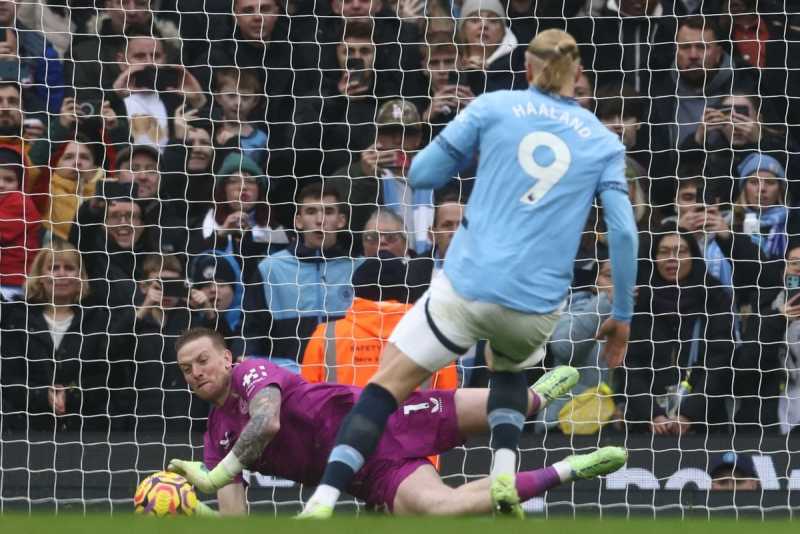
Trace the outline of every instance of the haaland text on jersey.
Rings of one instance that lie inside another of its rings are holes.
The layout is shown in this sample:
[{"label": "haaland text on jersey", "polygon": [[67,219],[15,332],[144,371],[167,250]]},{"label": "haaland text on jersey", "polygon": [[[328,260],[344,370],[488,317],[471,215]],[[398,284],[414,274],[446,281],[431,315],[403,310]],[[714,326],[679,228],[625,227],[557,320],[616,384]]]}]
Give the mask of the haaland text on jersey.
[{"label": "haaland text on jersey", "polygon": [[571,128],[580,136],[587,139],[591,134],[591,129],[584,124],[579,118],[574,116],[567,111],[559,110],[552,106],[545,103],[539,103],[538,107],[532,101],[528,101],[527,106],[521,105],[516,105],[512,107],[513,114],[519,118],[525,118],[531,116],[546,117],[552,120],[556,120],[565,124]]}]

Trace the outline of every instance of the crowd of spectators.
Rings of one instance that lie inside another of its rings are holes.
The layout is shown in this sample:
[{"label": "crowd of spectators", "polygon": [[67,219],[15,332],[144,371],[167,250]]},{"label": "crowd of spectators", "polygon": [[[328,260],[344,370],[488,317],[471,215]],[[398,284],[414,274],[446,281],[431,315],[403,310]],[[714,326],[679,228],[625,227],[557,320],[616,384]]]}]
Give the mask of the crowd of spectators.
[{"label": "crowd of spectators", "polygon": [[[414,155],[483,92],[525,88],[524,48],[537,31],[557,26],[575,35],[585,69],[576,85],[576,101],[620,136],[628,152],[626,173],[642,246],[631,341],[623,368],[607,369],[593,336],[614,298],[600,205],[589,218],[575,266],[574,284],[544,360],[546,366],[568,364],[581,368],[580,391],[613,391],[613,425],[656,434],[734,431],[789,432],[800,423],[800,216],[800,18],[777,0],[566,0],[558,2],[511,0],[99,0],[95,5],[77,0],[0,0],[0,421],[11,430],[201,430],[208,407],[191,396],[177,368],[174,341],[187,328],[203,326],[222,331],[235,358],[266,357],[313,380],[363,384],[374,370],[391,329],[442,267],[450,240],[463,218],[475,172],[474,164],[439,191],[412,189],[404,179]],[[485,348],[480,342],[454,366],[443,370],[430,383],[438,388],[486,385]],[[551,406],[531,428],[556,430],[570,400]]]}]

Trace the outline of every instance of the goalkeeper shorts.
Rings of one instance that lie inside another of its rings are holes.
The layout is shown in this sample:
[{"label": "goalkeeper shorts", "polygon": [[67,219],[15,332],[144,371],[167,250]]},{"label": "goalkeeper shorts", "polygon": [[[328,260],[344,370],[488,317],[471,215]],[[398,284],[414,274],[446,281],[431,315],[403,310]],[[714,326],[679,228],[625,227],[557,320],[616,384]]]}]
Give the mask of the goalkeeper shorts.
[{"label": "goalkeeper shorts", "polygon": [[499,371],[517,371],[536,365],[545,356],[545,346],[555,328],[560,315],[560,310],[547,314],[533,314],[520,312],[497,304],[465,299],[455,291],[443,270],[434,277],[427,292],[401,320],[388,340],[418,365],[433,373],[465,353],[480,339],[488,339],[493,355],[493,369]]}]

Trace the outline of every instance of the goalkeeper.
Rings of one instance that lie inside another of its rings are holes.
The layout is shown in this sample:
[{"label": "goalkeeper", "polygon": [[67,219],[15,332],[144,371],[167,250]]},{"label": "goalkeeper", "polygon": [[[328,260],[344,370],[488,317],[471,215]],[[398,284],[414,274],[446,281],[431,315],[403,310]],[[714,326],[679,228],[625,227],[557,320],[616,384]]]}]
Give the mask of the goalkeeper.
[{"label": "goalkeeper", "polygon": [[[307,383],[300,377],[262,359],[249,359],[235,366],[219,332],[198,327],[185,333],[176,343],[179,366],[188,384],[199,397],[213,404],[204,441],[204,462],[171,460],[167,469],[185,476],[200,492],[216,492],[222,514],[239,514],[247,511],[241,473],[244,468],[310,485],[319,483],[341,422],[358,399],[362,389],[344,385]],[[488,431],[486,408],[488,389],[463,389],[455,391],[432,390],[415,392],[388,421],[386,432],[373,455],[352,481],[347,490],[371,506],[398,514],[454,515],[488,513],[495,508],[488,477],[456,488],[447,487],[426,457],[444,452],[464,443],[467,436]],[[564,482],[606,474],[622,466],[627,455],[622,448],[607,447],[590,454],[573,456],[542,469],[520,473],[516,478],[516,491],[522,501]],[[534,414],[553,399],[566,393],[577,381],[577,370],[561,367],[559,372],[546,373],[528,392],[528,414]]]}]

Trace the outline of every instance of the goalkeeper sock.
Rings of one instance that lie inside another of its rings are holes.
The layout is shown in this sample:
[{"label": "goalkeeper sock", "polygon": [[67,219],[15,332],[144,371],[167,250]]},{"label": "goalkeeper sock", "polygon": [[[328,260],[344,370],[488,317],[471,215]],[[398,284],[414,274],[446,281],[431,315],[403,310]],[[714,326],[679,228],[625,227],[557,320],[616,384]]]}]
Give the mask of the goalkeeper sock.
[{"label": "goalkeeper sock", "polygon": [[[331,453],[321,483],[342,492],[346,489],[355,473],[361,468],[366,460],[373,452],[381,438],[388,418],[397,408],[397,402],[389,391],[376,384],[368,384],[364,389],[358,401],[341,425],[334,448]],[[329,502],[334,493],[325,490],[326,500],[322,500],[323,495],[314,495],[317,501],[330,506],[335,506],[335,501]]]},{"label": "goalkeeper sock", "polygon": [[561,484],[562,480],[557,469],[553,465],[537,470],[518,473],[515,478],[515,484],[520,500],[525,501]]},{"label": "goalkeeper sock", "polygon": [[541,410],[546,407],[546,400],[533,390],[530,390],[531,394],[531,404],[530,408],[527,412],[529,416],[537,414]]}]

